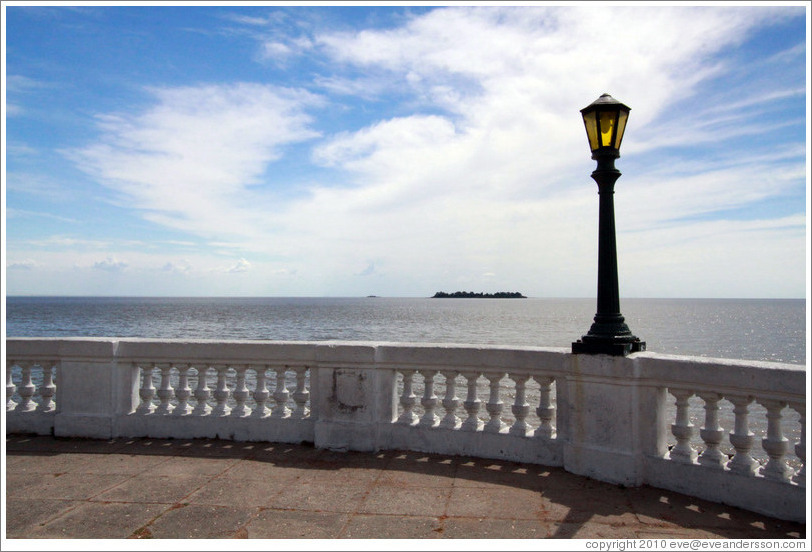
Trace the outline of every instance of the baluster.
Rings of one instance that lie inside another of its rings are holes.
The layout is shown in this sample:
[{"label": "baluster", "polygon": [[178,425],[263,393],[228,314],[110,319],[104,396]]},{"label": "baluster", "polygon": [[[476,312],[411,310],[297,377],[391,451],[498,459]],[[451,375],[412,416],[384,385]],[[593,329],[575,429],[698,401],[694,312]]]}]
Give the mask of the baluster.
[{"label": "baluster", "polygon": [[730,396],[726,398],[735,406],[733,411],[735,416],[734,429],[729,435],[729,439],[736,452],[733,458],[728,464],[728,468],[733,472],[748,476],[754,476],[760,464],[753,458],[750,452],[753,444],[754,434],[749,430],[748,417],[748,406],[753,400],[753,396]]},{"label": "baluster", "polygon": [[256,367],[256,387],[253,396],[256,403],[256,407],[251,415],[254,417],[263,418],[269,416],[271,411],[265,404],[270,396],[269,392],[266,385],[266,372],[269,366]]},{"label": "baluster", "polygon": [[695,394],[691,391],[680,389],[671,389],[670,392],[676,399],[676,407],[677,407],[675,424],[671,424],[671,430],[677,441],[677,442],[670,452],[670,458],[677,461],[685,463],[695,463],[696,459],[696,453],[691,446],[690,442],[694,431],[694,427],[689,418],[688,407],[689,409],[689,398]]},{"label": "baluster", "polygon": [[781,424],[781,410],[788,404],[784,401],[776,400],[764,400],[758,402],[767,409],[767,437],[762,440],[762,447],[769,456],[767,464],[761,468],[760,472],[765,478],[788,482],[792,471],[786,463],[785,456],[788,450],[788,441],[783,435]]},{"label": "baluster", "polygon": [[482,429],[483,424],[478,415],[481,406],[481,402],[478,398],[477,393],[477,381],[480,374],[476,372],[467,372],[462,374],[466,378],[467,386],[467,394],[466,399],[463,404],[467,414],[467,418],[461,425],[461,430],[472,431],[478,431]]},{"label": "baluster", "polygon": [[196,405],[192,411],[192,415],[197,416],[205,416],[210,414],[212,410],[208,402],[211,397],[211,392],[208,386],[207,378],[209,369],[208,365],[197,369],[197,385],[194,394],[196,401]]},{"label": "baluster", "polygon": [[504,427],[501,417],[503,406],[499,393],[500,389],[500,381],[507,374],[503,373],[486,373],[485,376],[488,379],[490,392],[488,401],[486,404],[486,410],[490,417],[489,421],[485,424],[484,431],[489,432],[497,433],[501,432]]},{"label": "baluster", "polygon": [[538,438],[550,439],[554,437],[555,433],[555,428],[552,423],[555,416],[556,409],[551,400],[551,389],[554,378],[547,376],[534,376],[534,379],[538,382],[540,387],[539,392],[540,396],[539,403],[536,413],[540,420],[540,426],[534,431],[534,436]]},{"label": "baluster", "polygon": [[232,410],[230,415],[234,417],[245,417],[251,414],[251,410],[245,404],[250,395],[245,382],[248,365],[235,366],[237,376],[235,389],[233,393],[236,404]]},{"label": "baluster", "polygon": [[309,391],[306,386],[307,366],[302,366],[294,369],[296,376],[296,388],[293,394],[293,399],[296,407],[293,413],[293,416],[298,419],[305,418],[309,412],[306,405],[310,395]]},{"label": "baluster", "polygon": [[13,411],[18,404],[13,400],[13,396],[16,390],[16,386],[13,382],[12,375],[12,369],[16,364],[12,361],[6,361],[6,407],[7,411]]},{"label": "baluster", "polygon": [[519,374],[510,376],[515,381],[515,391],[516,393],[514,403],[510,408],[516,420],[509,429],[510,435],[529,436],[532,431],[526,420],[530,410],[530,407],[526,400],[526,384],[529,378],[528,374]]},{"label": "baluster", "polygon": [[188,383],[188,372],[191,366],[183,364],[175,366],[179,374],[179,379],[177,388],[175,391],[175,397],[177,398],[178,402],[173,411],[173,414],[177,416],[183,416],[191,414],[193,408],[187,403],[192,391]]},{"label": "baluster", "polygon": [[140,367],[142,382],[142,384],[139,390],[139,396],[141,400],[136,412],[140,414],[152,414],[156,408],[153,403],[153,399],[156,391],[153,382],[152,373],[155,365],[149,364],[148,365]]},{"label": "baluster", "polygon": [[727,457],[719,450],[719,446],[722,440],[724,433],[718,422],[718,415],[719,409],[718,402],[723,398],[719,393],[699,393],[700,398],[705,402],[705,421],[704,425],[700,430],[700,436],[705,443],[706,447],[698,459],[699,463],[705,466],[722,469],[727,461]]},{"label": "baluster", "polygon": [[795,444],[794,450],[802,464],[800,470],[792,477],[792,481],[802,487],[805,487],[806,469],[806,465],[805,461],[806,455],[806,444],[805,421],[805,405],[802,403],[790,403],[790,407],[800,415],[801,436],[799,442]]},{"label": "baluster", "polygon": [[39,389],[39,393],[41,397],[41,401],[37,408],[37,411],[42,412],[53,412],[55,409],[55,403],[53,399],[56,389],[56,387],[53,381],[53,371],[55,368],[55,362],[42,363],[43,379]]},{"label": "baluster", "polygon": [[450,429],[456,429],[460,427],[461,421],[456,415],[456,411],[461,401],[456,396],[456,377],[458,373],[453,371],[443,371],[442,373],[445,379],[446,391],[442,404],[445,410],[445,415],[440,423],[440,427]]},{"label": "baluster", "polygon": [[227,373],[230,367],[226,365],[214,366],[217,373],[217,386],[213,394],[216,404],[212,411],[212,415],[217,416],[227,416],[230,414],[231,410],[227,403],[230,393],[227,384]]},{"label": "baluster", "polygon": [[170,405],[170,401],[174,396],[174,391],[171,386],[170,378],[172,365],[171,364],[167,364],[160,367],[161,371],[161,386],[157,393],[160,403],[154,413],[162,415],[170,414],[172,410],[172,406]]},{"label": "baluster", "polygon": [[20,365],[21,367],[21,385],[16,389],[22,401],[16,406],[16,411],[25,412],[35,411],[37,405],[32,399],[37,387],[32,382],[31,370],[32,368],[32,363],[24,363]]},{"label": "baluster", "polygon": [[403,381],[403,390],[400,399],[400,403],[402,408],[402,412],[397,422],[402,424],[413,425],[418,422],[418,416],[413,412],[413,408],[416,402],[416,396],[413,391],[413,377],[416,371],[411,370],[402,371]]},{"label": "baluster", "polygon": [[424,393],[420,403],[424,408],[424,414],[420,420],[419,425],[426,427],[434,427],[439,425],[440,418],[435,414],[435,409],[439,398],[434,394],[434,378],[439,372],[435,370],[421,370],[420,372],[424,379]]},{"label": "baluster", "polygon": [[287,367],[281,369],[279,368],[275,369],[276,379],[276,388],[273,397],[276,403],[272,413],[272,417],[277,418],[286,418],[290,416],[290,411],[287,406],[287,402],[289,397],[289,393],[286,387],[285,377]]}]

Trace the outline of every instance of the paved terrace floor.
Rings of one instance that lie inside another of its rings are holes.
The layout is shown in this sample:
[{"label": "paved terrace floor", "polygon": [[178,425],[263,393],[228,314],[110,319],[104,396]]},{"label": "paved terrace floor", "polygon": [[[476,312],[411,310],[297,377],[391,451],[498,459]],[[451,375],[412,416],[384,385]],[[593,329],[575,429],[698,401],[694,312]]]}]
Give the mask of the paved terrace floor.
[{"label": "paved terrace floor", "polygon": [[446,538],[532,539],[541,538],[805,538],[806,525],[780,521],[746,511],[648,487],[622,488],[570,474],[559,468],[412,452],[344,453],[297,445],[198,440],[121,439],[109,441],[11,435],[6,437],[6,538],[290,538],[294,539],[375,538],[399,539]]}]

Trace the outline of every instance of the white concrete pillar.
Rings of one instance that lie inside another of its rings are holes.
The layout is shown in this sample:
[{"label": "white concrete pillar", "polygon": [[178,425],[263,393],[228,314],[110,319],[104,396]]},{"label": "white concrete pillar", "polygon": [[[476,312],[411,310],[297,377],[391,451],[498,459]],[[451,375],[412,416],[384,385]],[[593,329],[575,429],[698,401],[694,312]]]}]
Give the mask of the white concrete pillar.
[{"label": "white concrete pillar", "polygon": [[663,390],[647,385],[640,385],[633,355],[629,357],[578,354],[571,356],[571,369],[566,379],[566,393],[558,393],[559,410],[566,404],[567,431],[564,449],[564,468],[571,472],[611,483],[637,487],[644,482],[644,454],[665,454],[665,394]]},{"label": "white concrete pillar", "polygon": [[319,347],[317,354],[318,365],[315,381],[315,388],[311,399],[318,416],[315,423],[315,447],[340,450],[379,451],[386,436],[381,433],[396,419],[395,370],[376,370],[376,347],[360,345],[326,345]]},{"label": "white concrete pillar", "polygon": [[54,432],[55,436],[99,438],[108,439],[117,436],[116,417],[133,412],[138,402],[138,370],[130,363],[118,363],[116,357],[117,341],[84,339],[59,341],[59,354],[62,359],[56,393],[57,410],[54,422]]}]

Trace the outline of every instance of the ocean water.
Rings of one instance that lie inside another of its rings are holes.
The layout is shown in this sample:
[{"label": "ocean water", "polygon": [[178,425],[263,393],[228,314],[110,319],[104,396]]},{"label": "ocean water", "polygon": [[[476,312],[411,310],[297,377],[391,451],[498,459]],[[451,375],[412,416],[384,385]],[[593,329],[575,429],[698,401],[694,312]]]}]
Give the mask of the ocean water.
[{"label": "ocean water", "polygon": [[[326,340],[459,343],[557,347],[568,347],[589,329],[595,312],[595,299],[491,299],[369,298],[191,298],[7,297],[6,302],[6,335],[10,337],[56,337],[73,336],[211,339]],[[804,364],[806,357],[806,312],[804,299],[777,300],[769,299],[622,299],[620,307],[632,332],[646,342],[648,350],[662,353],[757,360]]]}]

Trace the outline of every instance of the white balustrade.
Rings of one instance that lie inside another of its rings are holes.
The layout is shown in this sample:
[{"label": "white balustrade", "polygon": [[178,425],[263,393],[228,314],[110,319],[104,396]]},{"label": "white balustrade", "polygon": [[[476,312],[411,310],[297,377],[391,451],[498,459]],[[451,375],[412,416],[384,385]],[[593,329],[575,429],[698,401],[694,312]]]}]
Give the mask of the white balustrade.
[{"label": "white balustrade", "polygon": [[54,376],[53,371],[56,369],[53,363],[46,363],[44,362],[40,364],[42,368],[42,382],[39,388],[38,392],[41,398],[40,402],[36,409],[39,412],[47,413],[54,412],[56,408],[54,398],[56,391],[56,386],[54,383]]},{"label": "white balustrade", "polygon": [[256,367],[256,386],[253,395],[256,406],[252,414],[253,417],[258,418],[264,418],[270,416],[271,410],[265,405],[270,397],[270,393],[267,388],[266,381],[268,366]]},{"label": "white balustrade", "polygon": [[445,379],[446,392],[442,402],[443,407],[445,411],[445,415],[439,424],[441,428],[450,429],[457,429],[461,426],[461,422],[459,418],[456,414],[458,408],[460,404],[460,400],[456,395],[456,377],[459,372],[446,370],[442,372]]},{"label": "white balustrade", "polygon": [[32,400],[37,387],[33,384],[31,371],[32,363],[23,363],[20,365],[21,369],[21,385],[17,387],[17,392],[21,400],[19,404],[16,405],[15,411],[22,412],[30,412],[36,410],[36,403]]},{"label": "white balustrade", "polygon": [[140,367],[142,384],[139,390],[140,404],[136,411],[139,414],[151,414],[155,411],[155,407],[153,403],[153,399],[155,395],[156,390],[153,383],[153,378],[152,374],[154,366],[151,364],[147,364]]},{"label": "white balustrade", "polygon": [[414,376],[417,372],[412,370],[402,371],[403,383],[403,389],[399,400],[402,411],[401,415],[398,417],[397,422],[406,425],[412,425],[418,423],[419,417],[413,411],[416,401],[416,396],[413,390],[413,380]]},{"label": "white balustrade", "polygon": [[464,372],[463,375],[466,379],[467,393],[466,399],[463,404],[465,410],[467,414],[467,419],[461,424],[461,429],[467,431],[478,431],[482,429],[483,423],[479,418],[478,414],[481,406],[481,402],[477,396],[477,381],[480,374],[476,372]]},{"label": "white balustrade", "polygon": [[424,414],[419,421],[419,425],[423,427],[435,427],[439,425],[440,419],[435,413],[435,409],[438,402],[438,398],[434,392],[434,378],[439,372],[435,370],[424,370],[420,372],[423,377],[424,387],[424,393],[420,403],[424,409]]},{"label": "white balustrade", "polygon": [[[6,389],[7,431],[30,431],[61,436],[216,438],[313,443],[318,446],[368,450],[395,448],[556,465],[582,475],[630,485],[650,484],[792,520],[802,515],[806,482],[804,367],[638,353],[625,358],[573,356],[566,350],[430,345],[243,342],[176,342],[171,341],[8,339]],[[667,451],[669,427],[675,444]],[[691,422],[704,415],[701,429]]]},{"label": "white balustrade", "polygon": [[788,481],[792,474],[790,469],[785,460],[785,456],[788,450],[788,440],[784,437],[781,423],[782,417],[781,410],[786,406],[786,402],[778,400],[764,400],[759,402],[767,409],[767,437],[762,440],[762,446],[769,457],[767,464],[761,469],[761,473],[768,479],[783,481]]},{"label": "white balustrade", "polygon": [[248,365],[239,365],[235,367],[236,375],[236,387],[233,393],[233,395],[236,405],[231,411],[230,415],[236,417],[245,417],[251,415],[251,409],[245,404],[249,397],[250,396],[248,387],[246,385],[246,370],[248,369]]},{"label": "white balustrade", "polygon": [[539,427],[535,430],[534,435],[536,438],[547,439],[551,439],[555,437],[555,428],[552,421],[555,417],[556,411],[551,399],[552,385],[555,380],[550,376],[534,376],[534,378],[539,384],[539,405],[536,412],[540,422]]},{"label": "white balustrade", "polygon": [[806,432],[805,405],[799,402],[791,402],[790,406],[794,411],[798,413],[800,417],[799,422],[801,430],[799,442],[795,444],[794,450],[801,463],[801,467],[796,474],[792,477],[792,481],[802,487],[806,487]]},{"label": "white balustrade", "polygon": [[296,387],[293,395],[293,399],[296,406],[292,416],[297,419],[304,419],[309,413],[307,406],[310,396],[310,394],[306,386],[306,382],[308,370],[306,367],[298,367],[294,369],[296,376]]},{"label": "white balustrade", "polygon": [[227,384],[228,372],[230,367],[227,365],[218,365],[214,367],[217,374],[217,387],[213,393],[213,397],[216,402],[216,404],[212,410],[212,415],[217,416],[227,416],[230,414],[231,410],[227,403],[231,393]]},{"label": "white balustrade", "polygon": [[500,394],[500,381],[506,375],[500,372],[498,373],[485,373],[484,376],[488,380],[490,393],[486,407],[489,419],[482,430],[492,433],[500,433],[506,425],[502,421],[501,417],[504,404],[501,399]]},{"label": "white balustrade", "polygon": [[177,416],[183,416],[190,415],[193,411],[192,407],[188,403],[189,398],[192,396],[192,391],[188,382],[188,374],[190,366],[185,364],[175,365],[178,372],[178,385],[175,391],[175,396],[178,400],[178,404],[174,408],[172,413]]},{"label": "white balustrade", "polygon": [[13,361],[6,361],[6,411],[12,411],[16,408],[17,404],[13,399],[14,394],[16,390],[16,386],[13,382],[12,375],[12,370],[15,365]]},{"label": "white balustrade", "polygon": [[[308,367],[292,368],[296,384],[292,395],[287,389],[285,368],[275,370],[274,379],[276,387],[272,395],[267,386],[269,366],[248,364],[222,365],[158,363],[142,363],[135,368],[139,371],[139,401],[134,413],[141,415],[149,414],[198,417],[211,415],[216,416],[263,418],[267,417],[305,419],[309,416]],[[38,409],[42,411],[53,411],[53,403],[50,399],[55,393],[50,370],[45,370],[43,384],[40,389],[43,400]],[[214,369],[216,376],[216,384],[214,390],[209,386],[208,373]],[[196,377],[196,385],[194,389],[190,386],[190,375],[193,370]],[[272,397],[275,403],[272,410],[266,405]],[[173,388],[172,379],[177,374],[177,385]],[[155,387],[155,377],[160,379],[159,388]],[[230,389],[229,384],[234,379],[234,390]],[[289,408],[288,402],[292,399],[293,409]],[[214,408],[209,402],[212,398],[215,402]],[[189,402],[194,398],[194,406]],[[249,388],[249,379],[253,386]],[[253,400],[253,408],[249,401]]]},{"label": "white balustrade", "polygon": [[[24,362],[6,359],[6,412],[26,413],[35,412],[45,414],[55,413],[56,405],[54,398],[56,393],[55,372],[58,362],[54,361],[39,361]],[[15,366],[19,375],[19,385],[14,383]],[[16,392],[19,402],[13,400]],[[34,397],[40,396],[39,403]]]},{"label": "white balustrade", "polygon": [[[556,411],[551,395],[554,377],[534,376],[541,382],[537,392],[538,407],[534,409],[528,401],[528,384],[533,377],[528,373],[489,372],[482,374],[477,372],[442,370],[398,370],[401,377],[401,389],[398,398],[399,413],[396,423],[428,429],[459,430],[469,432],[483,432],[529,438],[535,436],[549,441],[555,439],[555,429],[553,422]],[[457,376],[465,379],[466,397],[464,401],[457,396]],[[483,404],[481,397],[488,396],[483,408],[488,415],[487,423],[479,417]],[[534,428],[529,419],[532,411],[539,417],[539,426]],[[421,384],[414,380],[419,374],[422,382],[422,394],[419,398],[414,389]],[[461,405],[468,416],[462,421],[457,413]],[[505,414],[505,397],[510,398],[510,414]],[[442,400],[435,393],[439,384],[444,388]],[[442,405],[444,416],[440,417],[437,412],[438,405]],[[422,409],[422,415],[414,411],[419,405]],[[482,378],[488,384],[483,386]]]},{"label": "white balustrade", "polygon": [[677,389],[671,389],[670,392],[676,399],[676,419],[675,423],[671,425],[671,431],[677,441],[676,445],[670,450],[670,458],[676,461],[686,463],[695,463],[697,455],[691,444],[691,438],[693,437],[694,427],[689,418],[689,399],[694,394],[691,390]]},{"label": "white balustrade", "polygon": [[[142,363],[135,368],[139,371],[139,401],[134,413],[141,415],[149,414],[198,417],[211,415],[216,416],[287,419],[306,419],[309,415],[310,392],[308,386],[308,367],[302,366],[293,368],[292,372],[296,382],[294,392],[290,393],[287,388],[285,369],[276,369],[273,377],[276,387],[272,395],[267,386],[269,366],[248,364],[207,366],[204,362],[194,367],[190,364]],[[50,399],[54,394],[55,387],[52,382],[50,370],[46,370],[40,392],[44,400],[37,408],[42,411],[53,411],[53,403]],[[216,385],[214,390],[209,386],[208,373],[212,368],[216,374]],[[190,384],[190,374],[193,370],[196,375],[196,386],[193,390]],[[272,410],[266,405],[272,397],[275,403]],[[176,372],[178,384],[174,388],[171,383]],[[159,388],[155,387],[155,377],[160,379]],[[230,390],[229,383],[234,379],[234,389]],[[208,403],[212,398],[215,402],[214,408]],[[292,399],[293,409],[288,404]],[[194,398],[194,406],[189,402]],[[249,388],[249,381],[254,384]]]},{"label": "white balustrade", "polygon": [[735,448],[735,455],[727,466],[732,472],[747,476],[755,476],[759,463],[750,455],[754,440],[754,434],[749,430],[748,407],[753,401],[753,396],[735,395],[730,395],[726,397],[734,406],[735,424],[734,429],[729,436],[730,443]]},{"label": "white balustrade", "polygon": [[729,459],[720,451],[719,447],[725,434],[719,423],[719,401],[723,398],[718,393],[700,393],[700,398],[704,401],[705,417],[705,424],[700,430],[700,435],[705,444],[706,448],[698,458],[699,463],[705,466],[722,470]]},{"label": "white balustrade", "polygon": [[287,406],[288,399],[290,394],[286,387],[285,376],[285,370],[276,369],[276,388],[274,392],[273,397],[276,403],[272,411],[272,417],[279,419],[287,418],[290,414],[290,410]]},{"label": "white balustrade", "polygon": [[[705,422],[699,433],[705,448],[699,454],[691,444],[696,432],[689,415],[691,407],[689,400],[694,395],[694,391],[673,388],[668,390],[675,398],[676,412],[675,421],[671,426],[672,435],[677,439],[667,458],[677,462],[700,465],[705,468],[726,470],[744,477],[763,477],[770,480],[785,482],[791,481],[801,486],[805,485],[806,462],[805,453],[805,416],[803,403],[793,403],[772,399],[760,399],[751,395],[699,392],[698,396],[704,401]],[[750,429],[751,414],[748,407],[755,402],[766,408],[766,435],[761,441],[761,447],[767,458],[764,466],[754,456],[753,446],[755,441],[755,435]],[[797,470],[788,465],[788,455],[791,449],[789,440],[784,435],[784,416],[781,411],[788,406],[799,414],[799,440],[792,449],[800,466]],[[731,458],[720,450],[726,430],[720,425],[719,413],[720,409],[719,402],[724,398],[732,404],[733,426],[727,435],[734,452]]]},{"label": "white balustrade", "polygon": [[524,437],[528,436],[532,433],[532,429],[526,420],[530,412],[530,406],[526,399],[526,384],[530,378],[529,374],[511,375],[515,383],[515,389],[516,391],[514,403],[511,408],[515,421],[511,426],[509,430],[510,434]]},{"label": "white balustrade", "polygon": [[157,392],[157,395],[160,401],[158,408],[155,411],[156,414],[161,415],[171,414],[173,407],[170,402],[174,397],[174,390],[171,385],[171,374],[172,366],[169,364],[160,365],[161,379],[160,387]]},{"label": "white balustrade", "polygon": [[211,391],[208,386],[208,378],[209,366],[204,364],[197,367],[197,384],[194,392],[194,396],[196,400],[196,404],[192,411],[192,415],[197,416],[206,416],[212,413],[212,409],[208,402],[211,397]]}]

